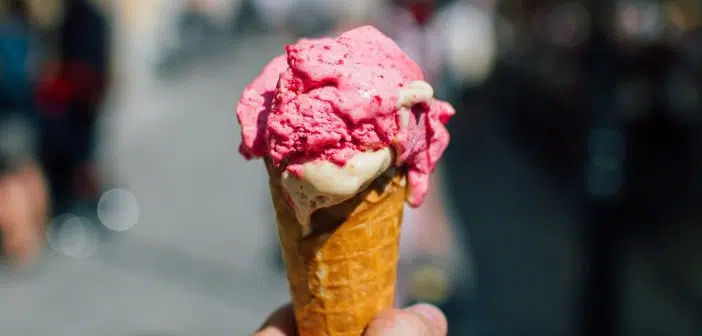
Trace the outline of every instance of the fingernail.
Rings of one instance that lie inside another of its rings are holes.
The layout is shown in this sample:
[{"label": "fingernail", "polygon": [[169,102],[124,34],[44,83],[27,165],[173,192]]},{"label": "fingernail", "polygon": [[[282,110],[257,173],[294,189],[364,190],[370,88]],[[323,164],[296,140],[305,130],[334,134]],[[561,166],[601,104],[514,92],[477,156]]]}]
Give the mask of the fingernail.
[{"label": "fingernail", "polygon": [[443,321],[443,313],[436,307],[430,304],[420,303],[407,308],[406,310],[414,313],[419,314],[425,317],[431,321],[437,323]]}]

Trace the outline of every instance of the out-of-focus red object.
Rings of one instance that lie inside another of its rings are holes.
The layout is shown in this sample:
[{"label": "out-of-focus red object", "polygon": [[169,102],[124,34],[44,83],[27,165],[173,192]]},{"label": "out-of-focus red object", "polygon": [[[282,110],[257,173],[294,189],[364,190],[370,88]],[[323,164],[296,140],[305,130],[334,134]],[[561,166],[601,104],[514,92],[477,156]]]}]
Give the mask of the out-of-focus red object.
[{"label": "out-of-focus red object", "polygon": [[428,23],[432,16],[434,12],[435,6],[433,1],[416,1],[406,6],[407,8],[413,15],[418,25],[422,26]]},{"label": "out-of-focus red object", "polygon": [[64,113],[71,104],[78,104],[89,106],[99,104],[104,95],[106,84],[106,80],[102,74],[96,71],[90,66],[80,63],[67,63],[53,63],[48,65],[40,80],[37,91],[37,101],[41,107],[42,113],[49,114],[57,114]]}]

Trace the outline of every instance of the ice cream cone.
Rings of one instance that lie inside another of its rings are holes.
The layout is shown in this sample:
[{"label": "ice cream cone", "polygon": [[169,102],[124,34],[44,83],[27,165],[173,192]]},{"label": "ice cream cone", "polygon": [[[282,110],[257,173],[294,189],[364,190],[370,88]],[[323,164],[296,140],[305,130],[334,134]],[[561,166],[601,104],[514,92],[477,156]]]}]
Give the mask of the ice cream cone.
[{"label": "ice cream cone", "polygon": [[271,195],[276,212],[279,236],[292,296],[293,307],[299,336],[360,336],[377,313],[384,309],[392,307],[394,302],[400,231],[406,186],[404,173],[400,169],[392,168],[376,179],[363,191],[343,203],[316,211],[312,216],[313,233],[303,237],[302,228],[295,215],[293,207],[287,202],[281,183],[282,170],[267,163]]}]

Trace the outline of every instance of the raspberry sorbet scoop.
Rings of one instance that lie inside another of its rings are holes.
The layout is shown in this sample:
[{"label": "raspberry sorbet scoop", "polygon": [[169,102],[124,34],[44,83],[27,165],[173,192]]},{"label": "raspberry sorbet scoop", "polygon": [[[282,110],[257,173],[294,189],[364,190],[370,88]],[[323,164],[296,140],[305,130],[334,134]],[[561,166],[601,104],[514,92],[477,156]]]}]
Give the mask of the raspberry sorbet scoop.
[{"label": "raspberry sorbet scoop", "polygon": [[[425,81],[420,67],[390,39],[371,26],[364,26],[344,33],[336,38],[302,39],[294,44],[285,46],[285,53],[273,59],[244,91],[236,110],[237,117],[242,127],[242,141],[239,152],[247,159],[269,157],[277,168],[283,164],[286,172],[284,178],[305,181],[321,194],[326,194],[324,206],[340,202],[356,193],[389,166],[406,167],[409,190],[407,201],[414,208],[421,204],[429,186],[429,177],[449,142],[449,135],[444,125],[456,111],[447,103],[433,98],[433,89]],[[349,180],[344,188],[324,186],[324,182],[331,179]]]}]

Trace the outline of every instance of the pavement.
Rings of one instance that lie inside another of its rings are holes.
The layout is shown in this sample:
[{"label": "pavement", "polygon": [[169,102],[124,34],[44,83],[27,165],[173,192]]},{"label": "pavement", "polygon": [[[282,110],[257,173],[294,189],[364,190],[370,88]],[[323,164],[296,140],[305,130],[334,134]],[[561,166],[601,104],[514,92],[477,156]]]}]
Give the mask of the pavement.
[{"label": "pavement", "polygon": [[54,232],[40,266],[21,274],[4,274],[0,279],[0,335],[106,335],[174,335],[240,335],[250,333],[270,311],[288,299],[287,283],[270,263],[270,251],[275,238],[263,166],[256,162],[246,162],[237,155],[239,132],[233,114],[234,106],[243,87],[280,49],[283,41],[275,37],[260,39],[250,37],[201,58],[166,79],[155,78],[143,62],[125,67],[108,105],[103,123],[102,162],[111,181],[118,187],[117,208],[101,209],[101,215],[124,221],[112,227],[121,230],[105,237],[98,234],[97,226],[74,220],[61,232]]}]

